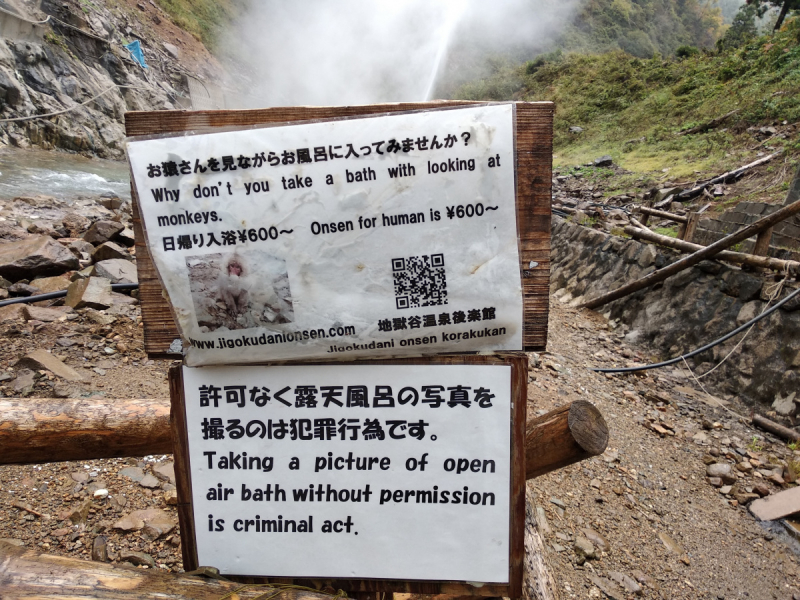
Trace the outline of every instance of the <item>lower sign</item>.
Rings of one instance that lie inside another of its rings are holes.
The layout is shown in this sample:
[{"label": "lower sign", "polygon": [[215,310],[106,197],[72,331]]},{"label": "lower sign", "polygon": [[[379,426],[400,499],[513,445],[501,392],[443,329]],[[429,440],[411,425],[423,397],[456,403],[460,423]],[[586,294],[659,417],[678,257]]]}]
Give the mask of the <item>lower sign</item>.
[{"label": "lower sign", "polygon": [[217,567],[222,574],[271,577],[455,581],[510,585],[512,487],[512,366],[487,357],[467,357],[463,362],[492,364],[368,365],[182,368],[185,439],[188,450],[182,459],[190,477],[191,506],[197,564]]}]

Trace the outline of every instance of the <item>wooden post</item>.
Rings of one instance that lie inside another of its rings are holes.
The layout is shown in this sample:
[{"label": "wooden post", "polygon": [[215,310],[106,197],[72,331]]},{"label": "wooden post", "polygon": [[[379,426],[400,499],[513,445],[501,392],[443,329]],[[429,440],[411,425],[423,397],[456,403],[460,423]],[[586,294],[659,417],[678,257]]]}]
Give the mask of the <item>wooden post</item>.
[{"label": "wooden post", "polygon": [[584,303],[581,307],[593,309],[628,295],[657,283],[706,259],[715,256],[721,251],[766,229],[799,212],[800,212],[800,202],[795,202],[759,220],[738,232],[731,234],[704,248],[669,265],[655,271],[644,277]]},{"label": "wooden post", "polygon": [[[167,399],[131,400],[111,400],[100,398],[74,399],[33,398],[17,399],[5,398],[0,401],[0,464],[27,464],[173,453],[173,445],[169,417],[170,403]],[[608,439],[608,429],[599,411],[587,401],[577,401],[526,423],[526,480],[604,452]]]},{"label": "wooden post", "polygon": [[531,479],[587,458],[601,454],[608,445],[608,428],[599,410],[587,401],[579,400],[529,421],[526,430],[525,444],[526,466],[526,478]]},{"label": "wooden post", "polygon": [[772,235],[774,227],[767,228],[758,234],[752,254],[759,256],[767,256],[769,249]]},{"label": "wooden post", "polygon": [[695,233],[697,225],[700,219],[700,213],[694,212],[690,212],[687,216],[687,220],[684,226],[681,233],[679,233],[679,238],[684,241],[691,242]]}]

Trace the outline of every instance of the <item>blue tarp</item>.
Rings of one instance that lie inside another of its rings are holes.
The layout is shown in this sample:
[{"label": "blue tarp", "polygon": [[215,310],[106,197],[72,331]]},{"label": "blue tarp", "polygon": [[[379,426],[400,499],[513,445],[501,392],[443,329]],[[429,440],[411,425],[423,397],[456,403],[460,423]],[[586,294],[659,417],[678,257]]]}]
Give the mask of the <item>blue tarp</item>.
[{"label": "blue tarp", "polygon": [[148,67],[145,62],[144,56],[140,44],[139,40],[136,40],[124,46],[127,50],[128,49],[132,57],[142,68],[147,69]]}]

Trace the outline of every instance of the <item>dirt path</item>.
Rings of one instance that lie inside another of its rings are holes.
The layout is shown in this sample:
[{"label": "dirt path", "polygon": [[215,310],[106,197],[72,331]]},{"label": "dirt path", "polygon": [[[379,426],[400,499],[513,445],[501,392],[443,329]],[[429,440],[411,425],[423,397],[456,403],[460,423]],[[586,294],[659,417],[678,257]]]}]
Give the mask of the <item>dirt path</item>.
[{"label": "dirt path", "polygon": [[[640,350],[631,348],[597,314],[577,311],[552,303],[549,352],[532,356],[529,387],[530,415],[582,397],[598,405],[611,429],[611,443],[605,455],[530,482],[547,553],[562,598],[633,597],[614,578],[648,598],[790,598],[799,591],[797,559],[785,534],[762,528],[736,500],[751,491],[776,492],[780,488],[766,477],[784,461],[798,458],[783,444],[745,426],[736,415],[721,407],[711,406],[678,369],[664,369],[641,376],[606,376],[588,371],[587,365],[618,365],[649,358]],[[0,468],[0,537],[56,554],[111,560],[176,571],[182,567],[169,456]],[[50,350],[86,375],[87,382],[68,385],[43,372],[34,375],[33,396],[101,394],[109,398],[167,397],[166,363],[153,363],[144,357],[137,306],[121,306],[104,312],[82,311],[76,319],[46,323],[10,321],[0,325],[4,341],[0,370],[4,395],[15,396],[12,364],[35,347]],[[753,468],[741,473],[736,487],[726,496],[707,482],[705,462],[739,463],[747,460]],[[126,519],[134,510],[147,510],[150,517],[137,519]],[[747,412],[733,401],[727,406],[741,415]],[[648,425],[653,420],[666,433],[660,434]]]}]

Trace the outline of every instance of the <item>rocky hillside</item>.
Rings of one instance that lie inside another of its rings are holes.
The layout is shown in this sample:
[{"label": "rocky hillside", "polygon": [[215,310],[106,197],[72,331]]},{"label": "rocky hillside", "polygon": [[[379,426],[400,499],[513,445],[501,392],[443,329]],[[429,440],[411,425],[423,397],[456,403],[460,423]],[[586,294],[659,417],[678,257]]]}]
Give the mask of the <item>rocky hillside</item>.
[{"label": "rocky hillside", "polygon": [[[113,2],[93,2],[73,0],[42,0],[40,8],[35,9],[22,0],[0,2],[0,145],[23,147],[33,145],[45,148],[58,148],[110,158],[121,158],[125,111],[166,110],[192,106],[188,97],[187,76],[203,81],[223,79],[222,68],[200,41],[182,29],[153,1],[120,0]],[[140,66],[124,46],[136,40],[140,42],[147,68]],[[31,119],[36,115],[52,115]]]}]

